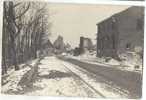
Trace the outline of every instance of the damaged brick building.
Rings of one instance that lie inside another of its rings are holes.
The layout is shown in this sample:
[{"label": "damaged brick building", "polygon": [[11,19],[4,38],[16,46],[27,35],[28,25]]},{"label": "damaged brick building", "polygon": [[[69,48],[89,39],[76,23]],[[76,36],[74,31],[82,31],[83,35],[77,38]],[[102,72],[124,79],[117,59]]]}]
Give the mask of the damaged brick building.
[{"label": "damaged brick building", "polygon": [[92,42],[90,38],[80,37],[80,42],[79,46],[80,50],[80,53],[84,53],[86,50],[90,50],[94,47],[93,46]]},{"label": "damaged brick building", "polygon": [[112,16],[97,24],[97,31],[98,29],[97,36],[97,56],[100,57],[107,57],[118,58],[118,54],[124,52],[128,50],[132,51],[137,47],[139,47],[143,48],[144,30],[143,25],[144,27],[144,7],[140,7],[134,6],[133,7],[129,7],[129,8],[123,11]]},{"label": "damaged brick building", "polygon": [[79,47],[76,47],[74,51],[74,55],[77,56],[86,52],[87,51],[89,51],[93,49],[93,44],[90,38],[85,37],[81,36],[80,39]]}]

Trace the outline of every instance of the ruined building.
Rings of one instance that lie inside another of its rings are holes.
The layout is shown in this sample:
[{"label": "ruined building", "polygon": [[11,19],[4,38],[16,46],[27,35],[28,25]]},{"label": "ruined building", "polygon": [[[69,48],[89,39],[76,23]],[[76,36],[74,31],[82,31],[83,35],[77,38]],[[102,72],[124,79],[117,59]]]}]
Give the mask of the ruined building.
[{"label": "ruined building", "polygon": [[93,46],[92,42],[90,38],[80,37],[80,42],[79,46],[80,50],[80,53],[84,53],[86,50],[90,50],[94,47]]},{"label": "ruined building", "polygon": [[142,7],[138,7],[134,6],[112,16],[97,24],[97,31],[98,29],[97,36],[97,56],[100,57],[104,57],[102,56],[109,57],[117,58],[119,53],[120,53],[124,52],[128,50],[130,51],[134,51],[136,47],[138,47],[143,48],[143,44],[144,30],[143,25],[144,27],[144,8]]},{"label": "ruined building", "polygon": [[59,35],[57,39],[55,40],[53,44],[55,49],[55,53],[58,53],[56,54],[61,53],[65,51],[65,44],[62,36]]}]

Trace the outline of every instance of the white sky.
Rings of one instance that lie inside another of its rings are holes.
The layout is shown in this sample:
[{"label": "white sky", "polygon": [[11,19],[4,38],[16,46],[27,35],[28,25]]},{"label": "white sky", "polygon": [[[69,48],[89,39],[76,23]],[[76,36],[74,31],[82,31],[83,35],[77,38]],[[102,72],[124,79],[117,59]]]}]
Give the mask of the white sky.
[{"label": "white sky", "polygon": [[96,24],[106,18],[111,16],[112,15],[128,8],[129,6],[105,5],[99,5],[75,4],[61,4],[53,3],[55,4],[50,3],[48,7],[51,14],[51,21],[53,25],[52,24],[51,32],[52,34],[50,38],[53,42],[57,37],[59,35],[63,36],[65,42],[71,44],[72,47],[75,47],[79,45],[79,42],[80,36],[83,36],[91,38],[93,43],[95,43],[96,35],[97,31]]}]

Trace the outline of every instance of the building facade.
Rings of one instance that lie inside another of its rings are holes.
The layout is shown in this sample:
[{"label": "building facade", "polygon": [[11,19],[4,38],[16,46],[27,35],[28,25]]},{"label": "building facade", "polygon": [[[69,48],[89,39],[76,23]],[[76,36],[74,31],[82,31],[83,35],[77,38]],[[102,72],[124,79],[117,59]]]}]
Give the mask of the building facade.
[{"label": "building facade", "polygon": [[54,41],[53,45],[55,49],[54,52],[57,54],[63,53],[65,50],[66,52],[65,48],[65,44],[62,36],[58,36],[58,38]]},{"label": "building facade", "polygon": [[98,29],[97,36],[97,56],[102,57],[102,56],[109,57],[117,58],[119,53],[126,52],[124,51],[130,50],[128,51],[133,51],[138,47],[143,48],[144,30],[143,25],[144,27],[144,7],[138,7],[134,6],[112,16],[101,22],[97,24],[97,31]]},{"label": "building facade", "polygon": [[90,50],[94,47],[93,46],[92,42],[90,38],[80,37],[80,42],[79,46],[80,50],[80,53],[84,53],[86,50]]}]

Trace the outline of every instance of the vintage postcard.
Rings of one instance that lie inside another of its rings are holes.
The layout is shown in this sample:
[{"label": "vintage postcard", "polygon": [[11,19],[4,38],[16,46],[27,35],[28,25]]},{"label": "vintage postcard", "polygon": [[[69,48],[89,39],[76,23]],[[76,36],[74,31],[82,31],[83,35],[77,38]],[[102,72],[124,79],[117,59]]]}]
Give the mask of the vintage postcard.
[{"label": "vintage postcard", "polygon": [[20,95],[43,96],[54,96],[77,97],[102,98],[128,98],[136,99],[142,97],[142,85],[143,63],[144,27],[144,7],[140,6],[117,5],[105,4],[107,5],[99,4],[79,4],[59,3],[39,2],[29,1],[25,2],[15,1],[3,1],[3,17],[2,40],[2,72],[1,93],[11,95]]}]

